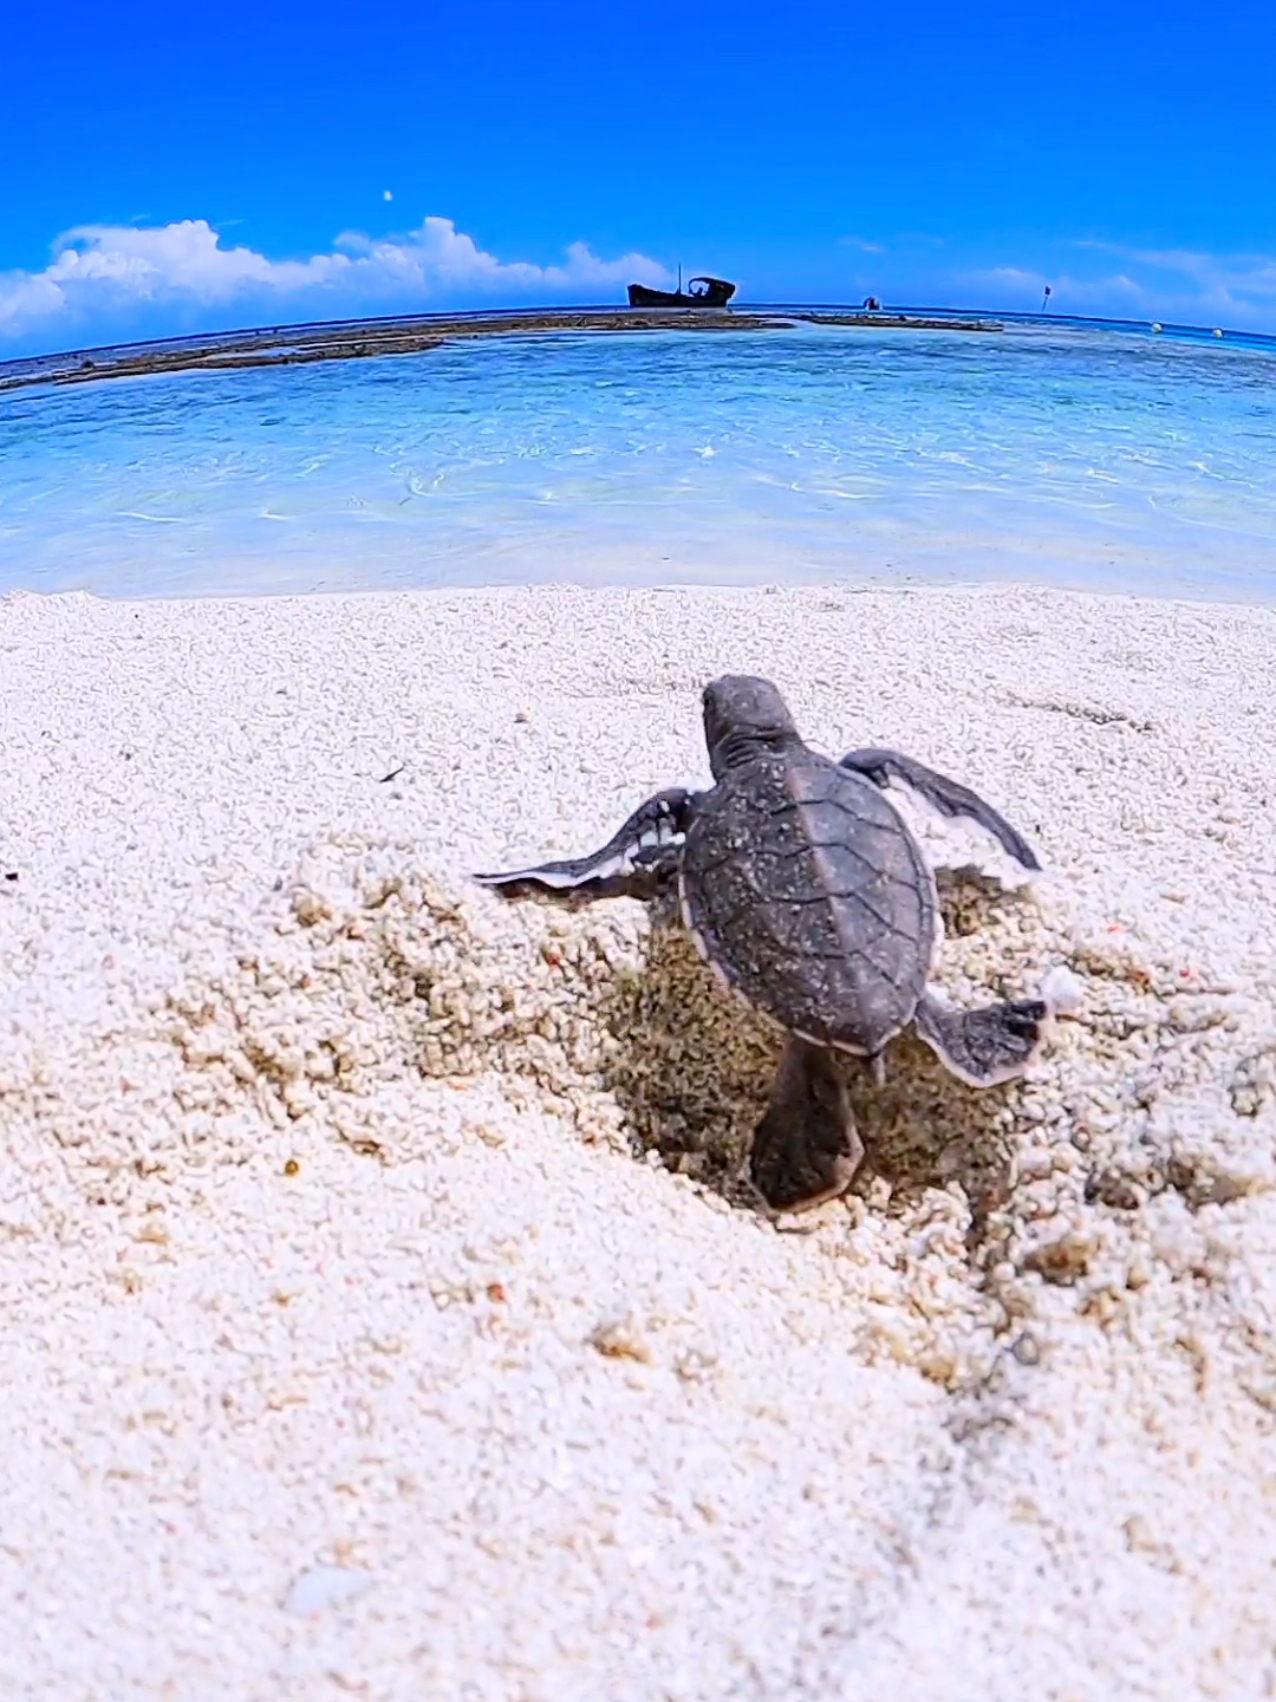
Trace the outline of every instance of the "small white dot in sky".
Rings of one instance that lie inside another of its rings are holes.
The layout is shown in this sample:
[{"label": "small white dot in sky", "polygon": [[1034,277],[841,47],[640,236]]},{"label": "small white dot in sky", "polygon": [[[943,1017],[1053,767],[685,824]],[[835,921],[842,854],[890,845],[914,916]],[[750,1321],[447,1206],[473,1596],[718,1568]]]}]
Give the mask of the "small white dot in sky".
[{"label": "small white dot in sky", "polygon": [[384,193],[384,200],[389,203],[393,198],[391,191],[387,190]]}]

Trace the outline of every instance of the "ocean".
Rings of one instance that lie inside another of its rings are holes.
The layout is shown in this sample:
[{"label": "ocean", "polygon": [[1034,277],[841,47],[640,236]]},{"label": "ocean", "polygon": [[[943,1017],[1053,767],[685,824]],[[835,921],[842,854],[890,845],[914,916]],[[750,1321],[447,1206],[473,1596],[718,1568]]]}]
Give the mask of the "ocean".
[{"label": "ocean", "polygon": [[1276,592],[1276,345],[1002,318],[985,331],[801,324],[731,331],[563,332],[473,337],[414,353],[304,365],[146,376],[0,392],[0,590],[87,590],[105,597],[204,596],[562,581],[587,584],[937,583],[1009,580],[1192,597],[1269,601]]}]

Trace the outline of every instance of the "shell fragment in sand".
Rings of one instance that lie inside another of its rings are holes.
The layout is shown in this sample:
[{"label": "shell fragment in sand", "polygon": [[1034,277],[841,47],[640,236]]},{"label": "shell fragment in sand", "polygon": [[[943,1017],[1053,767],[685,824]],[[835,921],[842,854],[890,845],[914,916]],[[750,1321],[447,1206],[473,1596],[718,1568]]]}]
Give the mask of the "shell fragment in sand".
[{"label": "shell fragment in sand", "polygon": [[1055,964],[1044,976],[1041,983],[1039,996],[1049,1007],[1052,1015],[1072,1015],[1078,1010],[1083,1000],[1084,990],[1082,982],[1065,964]]},{"label": "shell fragment in sand", "polygon": [[371,1575],[363,1571],[321,1564],[308,1569],[296,1578],[283,1604],[286,1613],[309,1617],[327,1607],[351,1601],[365,1592],[372,1585]]}]

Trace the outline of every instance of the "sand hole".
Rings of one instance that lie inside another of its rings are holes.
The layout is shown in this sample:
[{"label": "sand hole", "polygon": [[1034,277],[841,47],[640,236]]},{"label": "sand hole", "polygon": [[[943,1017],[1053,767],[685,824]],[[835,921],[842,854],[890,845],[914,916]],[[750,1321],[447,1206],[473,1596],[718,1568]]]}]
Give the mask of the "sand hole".
[{"label": "sand hole", "polygon": [[[382,1155],[382,1101],[403,1070],[438,1082],[444,1099],[457,1082],[493,1078],[514,1106],[525,1088],[574,1121],[583,1138],[614,1140],[706,1185],[743,1209],[758,1209],[746,1172],[755,1128],[766,1104],[783,1043],[779,1029],[726,989],[698,957],[669,900],[650,908],[648,928],[635,908],[520,898],[470,912],[462,894],[405,864],[394,850],[322,846],[286,904],[292,925],[259,954],[244,957],[226,986],[205,986],[175,1011],[174,1036],[210,1107],[249,1100],[285,1125],[313,1116]],[[884,1179],[895,1210],[905,1210],[927,1190],[959,1183],[977,1227],[1005,1197],[1019,1088],[971,1090],[953,1076],[908,1032],[890,1044],[883,1087],[852,1057],[841,1062],[865,1156],[852,1188],[863,1196]],[[940,893],[949,948],[977,965],[970,1001],[1024,991],[1026,938],[1016,896],[976,870],[941,875]],[[426,1137],[414,1118],[390,1147]]]},{"label": "sand hole", "polygon": [[[657,1152],[662,1162],[743,1204],[750,1198],[744,1179],[754,1129],[763,1112],[783,1043],[779,1029],[726,989],[700,960],[676,917],[663,907],[655,913],[644,960],[638,972],[619,979],[604,993],[599,1017],[617,1039],[605,1063],[603,1085],[614,1095],[639,1153]],[[959,1183],[970,1200],[975,1233],[1007,1193],[1018,1087],[1014,1084],[980,1091],[958,1082],[923,1044],[906,1031],[888,1047],[886,1085],[877,1087],[866,1065],[851,1057],[842,1064],[865,1156],[851,1190],[864,1195],[879,1176],[889,1183],[895,1204],[901,1208],[928,1188]],[[945,874],[938,883],[948,936],[974,933],[1015,897],[990,878],[965,869]]]}]

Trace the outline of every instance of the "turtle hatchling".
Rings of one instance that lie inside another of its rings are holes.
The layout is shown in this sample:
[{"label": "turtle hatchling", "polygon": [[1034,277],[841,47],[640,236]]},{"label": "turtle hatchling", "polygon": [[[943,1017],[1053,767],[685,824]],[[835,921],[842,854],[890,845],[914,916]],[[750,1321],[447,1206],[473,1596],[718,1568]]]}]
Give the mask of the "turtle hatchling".
[{"label": "turtle hatchling", "polygon": [[588,856],[474,878],[508,893],[537,888],[587,899],[621,894],[650,899],[675,886],[683,920],[699,952],[724,983],[783,1029],[786,1044],[750,1154],[751,1180],[772,1209],[794,1212],[837,1196],[847,1188],[863,1156],[835,1053],[867,1058],[880,1081],[885,1047],[910,1023],[954,1075],[972,1086],[993,1086],[1021,1075],[1041,1044],[1051,1008],[1045,998],[1002,1002],[971,1009],[952,1008],[928,982],[941,936],[936,885],[920,845],[884,792],[893,780],[903,783],[945,815],[977,821],[1024,867],[1036,871],[1039,859],[1016,829],[973,791],[891,748],[857,749],[836,762],[806,746],[775,684],[763,678],[726,675],[703,691],[703,723],[714,784],[707,790],[666,789],[641,804],[608,843]]}]

